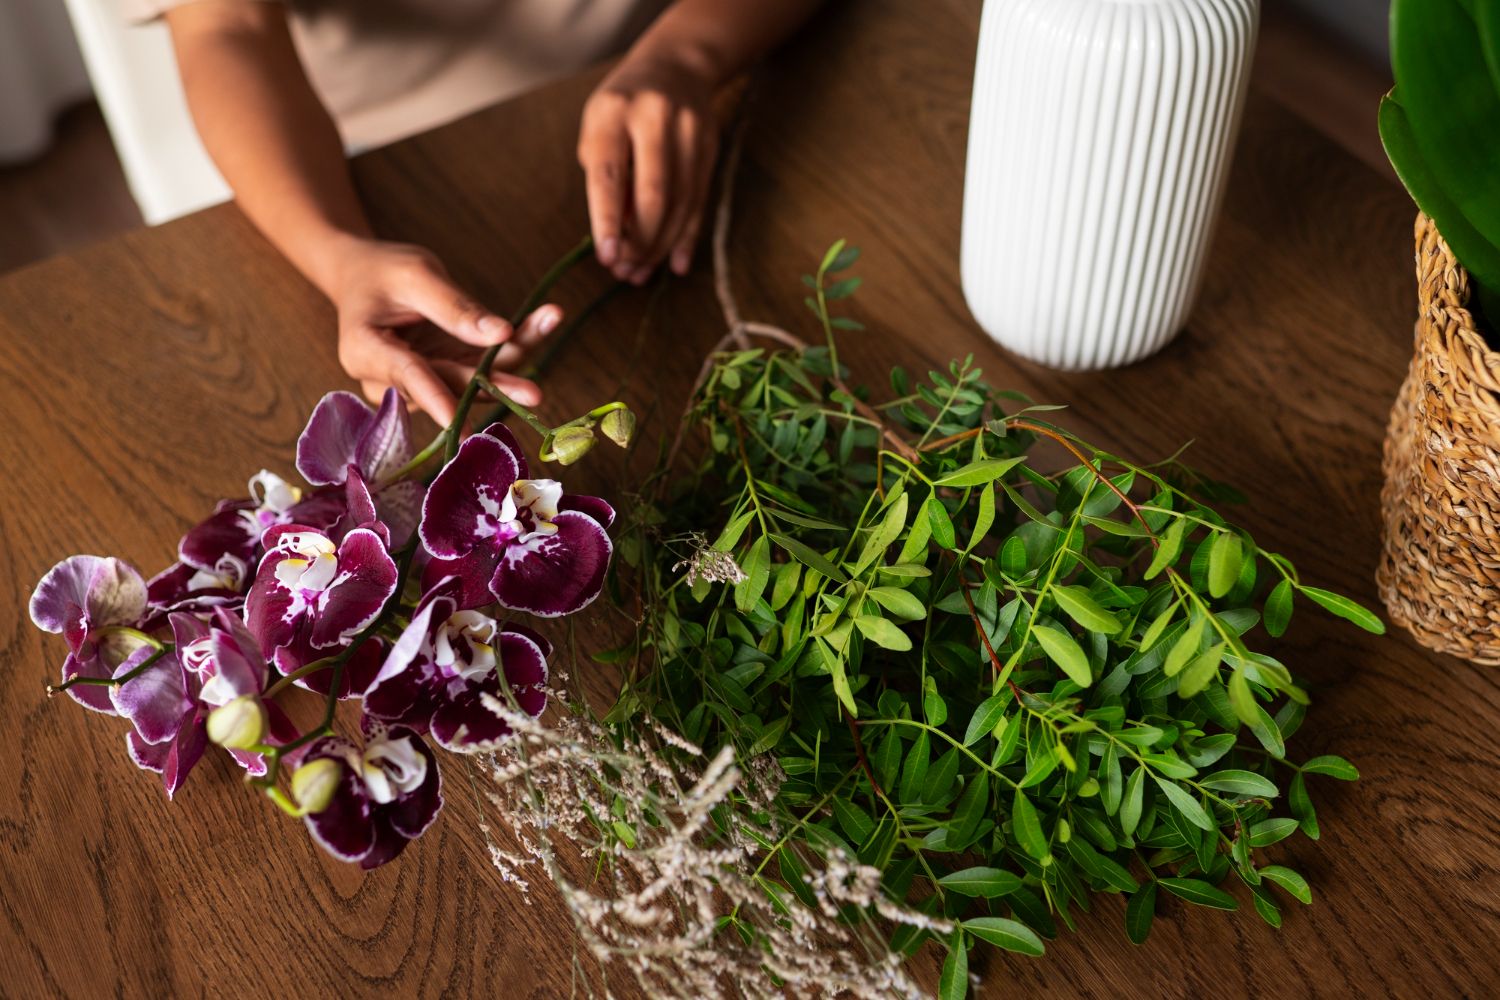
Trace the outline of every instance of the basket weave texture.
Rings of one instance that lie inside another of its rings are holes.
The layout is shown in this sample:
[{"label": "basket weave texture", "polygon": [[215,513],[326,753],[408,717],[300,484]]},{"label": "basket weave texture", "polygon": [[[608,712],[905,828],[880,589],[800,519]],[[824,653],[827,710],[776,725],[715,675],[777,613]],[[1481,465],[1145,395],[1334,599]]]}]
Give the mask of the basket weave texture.
[{"label": "basket weave texture", "polygon": [[1470,278],[1426,215],[1418,215],[1415,232],[1419,308],[1414,356],[1392,412],[1384,447],[1384,484],[1381,497],[1385,530],[1377,583],[1391,618],[1412,632],[1425,646],[1483,664],[1500,664],[1500,353],[1490,349],[1467,308]]}]

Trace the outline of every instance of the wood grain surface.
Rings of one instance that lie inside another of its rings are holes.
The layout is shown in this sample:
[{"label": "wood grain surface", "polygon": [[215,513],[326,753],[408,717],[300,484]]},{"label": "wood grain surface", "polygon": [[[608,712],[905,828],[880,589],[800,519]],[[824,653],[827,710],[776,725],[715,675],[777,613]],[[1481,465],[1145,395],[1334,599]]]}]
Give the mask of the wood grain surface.
[{"label": "wood grain surface", "polygon": [[[23,611],[32,585],[53,562],[76,551],[116,554],[152,573],[167,561],[180,532],[262,466],[289,473],[296,434],[321,393],[347,384],[336,363],[331,310],[229,205],[26,269],[0,282],[0,642],[0,996],[568,996],[572,939],[559,905],[540,889],[526,906],[487,864],[471,798],[453,793],[440,823],[397,862],[368,875],[327,858],[296,825],[244,789],[221,755],[209,755],[172,805],[124,755],[124,724],[43,695],[62,658],[60,641],[35,632]],[[878,383],[891,363],[921,370],[973,351],[992,382],[1072,407],[1059,418],[1095,442],[1142,461],[1166,456],[1191,438],[1190,461],[1252,495],[1235,519],[1298,563],[1304,578],[1374,603],[1382,426],[1409,356],[1415,297],[1411,273],[1411,203],[1402,191],[1260,92],[1252,94],[1201,298],[1185,333],[1160,356],[1123,371],[1079,375],[1040,370],[998,351],[971,322],[958,283],[959,201],[978,0],[867,0],[833,5],[767,71],[752,110],[731,255],[746,317],[805,325],[797,276],[838,236],[865,248],[854,314],[871,326],[841,351],[862,379]],[[1308,876],[1317,898],[1273,932],[1248,911],[1226,915],[1167,902],[1146,947],[1125,940],[1120,899],[1107,897],[1039,960],[974,953],[987,996],[1485,996],[1500,988],[1499,692],[1496,673],[1425,652],[1402,634],[1380,639],[1300,608],[1289,637],[1273,650],[1307,681],[1315,701],[1294,752],[1339,751],[1361,768],[1358,784],[1312,779],[1324,836],[1271,849]],[[356,178],[384,233],[430,246],[483,299],[504,312],[585,228],[582,186],[571,157],[578,111],[593,78],[583,76],[356,161]],[[619,386],[662,433],[723,324],[702,271],[666,290],[645,328],[646,295],[624,295],[582,333],[547,380],[546,415],[572,416]],[[592,265],[568,277],[557,300],[575,307],[606,282]],[[618,460],[606,457],[584,474],[587,487],[620,489]],[[919,973],[936,982],[936,952],[917,958]]]}]

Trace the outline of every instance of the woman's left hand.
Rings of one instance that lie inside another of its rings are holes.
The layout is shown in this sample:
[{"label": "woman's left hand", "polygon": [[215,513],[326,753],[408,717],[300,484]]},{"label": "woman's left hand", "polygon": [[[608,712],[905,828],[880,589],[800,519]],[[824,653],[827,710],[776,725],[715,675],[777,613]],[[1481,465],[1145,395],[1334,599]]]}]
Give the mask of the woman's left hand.
[{"label": "woman's left hand", "polygon": [[585,104],[577,155],[585,172],[589,210],[598,259],[620,279],[641,285],[665,259],[676,274],[687,273],[701,224],[717,151],[718,128],[711,106],[714,84],[685,66],[648,58],[626,58],[600,85]]}]

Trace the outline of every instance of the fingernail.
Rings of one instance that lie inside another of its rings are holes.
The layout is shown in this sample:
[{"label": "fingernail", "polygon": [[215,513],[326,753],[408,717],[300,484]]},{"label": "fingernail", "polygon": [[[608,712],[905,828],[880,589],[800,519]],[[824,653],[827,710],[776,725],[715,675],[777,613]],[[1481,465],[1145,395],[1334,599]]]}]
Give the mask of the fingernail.
[{"label": "fingernail", "polygon": [[674,272],[679,275],[686,275],[689,271],[691,260],[691,255],[689,251],[683,250],[673,252],[671,265]]},{"label": "fingernail", "polygon": [[486,316],[479,321],[478,328],[481,333],[493,341],[498,341],[505,337],[510,331],[510,325],[504,320],[495,316]]},{"label": "fingernail", "polygon": [[555,310],[550,310],[542,315],[538,321],[538,328],[542,334],[549,333],[558,325],[560,318],[560,313]]},{"label": "fingernail", "polygon": [[601,264],[607,267],[611,266],[614,262],[618,251],[618,240],[612,236],[603,240],[600,244],[598,250],[598,257]]}]

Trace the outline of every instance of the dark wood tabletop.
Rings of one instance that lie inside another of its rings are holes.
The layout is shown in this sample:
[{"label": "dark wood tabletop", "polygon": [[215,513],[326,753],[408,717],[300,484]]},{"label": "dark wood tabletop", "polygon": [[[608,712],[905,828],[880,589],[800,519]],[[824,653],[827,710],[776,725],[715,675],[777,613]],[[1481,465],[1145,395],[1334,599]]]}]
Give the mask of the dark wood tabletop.
[{"label": "dark wood tabletop", "polygon": [[[327,858],[294,823],[244,789],[230,764],[211,754],[173,803],[124,754],[124,724],[43,694],[62,658],[60,641],[34,631],[24,610],[31,587],[52,563],[76,551],[119,555],[150,574],[166,564],[181,532],[262,466],[290,474],[295,437],[320,394],[349,384],[336,363],[331,307],[228,205],[31,267],[0,282],[0,642],[0,996],[568,995],[572,941],[566,916],[544,891],[526,906],[489,866],[470,797],[453,794],[439,825],[396,862],[369,875]],[[1071,375],[1039,369],[998,350],[972,322],[958,284],[957,248],[977,0],[867,0],[832,6],[767,69],[751,110],[730,253],[744,313],[801,329],[799,276],[836,237],[862,246],[865,283],[852,308],[870,331],[846,338],[844,353],[860,380],[879,383],[892,363],[923,371],[973,351],[993,383],[1070,406],[1058,419],[1102,446],[1142,461],[1166,456],[1191,439],[1190,462],[1251,495],[1235,520],[1298,563],[1304,578],[1375,605],[1381,443],[1388,410],[1409,358],[1414,307],[1410,202],[1405,193],[1261,92],[1252,92],[1200,300],[1184,334],[1157,357],[1122,371]],[[1149,943],[1135,948],[1124,937],[1121,899],[1107,896],[1040,959],[976,954],[975,966],[993,995],[1491,996],[1500,985],[1500,691],[1496,673],[1424,651],[1402,633],[1378,639],[1306,610],[1274,651],[1305,679],[1315,701],[1293,752],[1345,754],[1363,772],[1358,784],[1312,779],[1323,835],[1270,849],[1311,880],[1315,904],[1291,909],[1278,933],[1255,918],[1164,903]],[[572,79],[355,161],[355,177],[384,234],[430,246],[477,296],[505,312],[586,228],[582,183],[572,159],[578,110],[595,76]],[[642,334],[647,295],[625,294],[581,331],[546,379],[545,415],[568,416],[623,390],[662,434],[724,324],[704,267],[662,293]],[[558,302],[575,307],[607,283],[591,264],[560,285]],[[618,472],[608,457],[590,467],[601,491]],[[916,959],[921,976],[936,981],[937,952]]]}]

